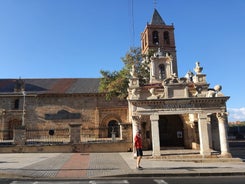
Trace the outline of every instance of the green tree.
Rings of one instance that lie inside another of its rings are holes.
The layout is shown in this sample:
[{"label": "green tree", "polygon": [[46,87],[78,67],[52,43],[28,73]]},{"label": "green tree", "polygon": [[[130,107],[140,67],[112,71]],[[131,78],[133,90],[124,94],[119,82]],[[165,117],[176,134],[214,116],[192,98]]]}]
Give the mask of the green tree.
[{"label": "green tree", "polygon": [[113,71],[113,72],[101,70],[100,72],[102,76],[101,80],[100,81],[99,91],[105,93],[106,95],[106,99],[110,100],[113,96],[117,96],[120,99],[125,99],[127,96],[127,90],[130,76],[130,72],[133,64],[135,67],[135,71],[140,82],[140,85],[143,85],[149,81],[149,70],[148,63],[146,60],[142,60],[146,57],[145,56],[141,54],[141,50],[138,46],[134,48],[130,48],[130,49],[123,58],[121,58],[122,62],[124,63],[124,67],[119,71]]}]

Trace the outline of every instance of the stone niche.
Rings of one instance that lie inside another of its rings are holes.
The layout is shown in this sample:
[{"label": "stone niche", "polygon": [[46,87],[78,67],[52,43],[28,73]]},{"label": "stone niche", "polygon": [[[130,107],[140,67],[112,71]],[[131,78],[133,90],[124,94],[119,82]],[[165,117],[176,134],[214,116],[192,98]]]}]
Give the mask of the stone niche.
[{"label": "stone niche", "polygon": [[55,114],[45,114],[45,119],[48,120],[56,120],[71,119],[79,119],[81,118],[81,114],[79,113],[71,113],[65,110],[61,110],[59,111]]}]

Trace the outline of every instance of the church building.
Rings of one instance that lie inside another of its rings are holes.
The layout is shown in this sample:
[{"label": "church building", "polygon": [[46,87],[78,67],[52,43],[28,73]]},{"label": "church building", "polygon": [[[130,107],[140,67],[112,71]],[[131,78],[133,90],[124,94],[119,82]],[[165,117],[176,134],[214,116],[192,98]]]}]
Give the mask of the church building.
[{"label": "church building", "polygon": [[[133,66],[130,79],[129,77],[128,98],[122,101],[115,97],[109,101],[105,99],[105,94],[99,92],[100,78],[19,79],[0,79],[0,142],[16,139],[13,132],[19,127],[25,127],[25,145],[39,143],[52,138],[53,144],[57,139],[59,143],[68,144],[70,135],[69,127],[75,124],[79,127],[81,132],[78,146],[84,144],[96,144],[97,146],[101,143],[111,145],[109,151],[128,151],[133,149],[133,138],[139,129],[143,133],[143,150],[152,150],[152,156],[161,156],[161,150],[170,148],[191,149],[200,150],[200,154],[206,157],[211,156],[214,151],[224,157],[230,157],[229,146],[227,140],[227,114],[226,103],[229,97],[223,95],[221,85],[210,87],[206,80],[206,75],[202,72],[203,68],[199,62],[195,62],[194,72],[188,71],[185,77],[178,77],[178,70],[174,32],[174,26],[166,24],[155,8],[152,18],[141,34],[141,43],[142,55],[154,51],[154,55],[141,61],[149,63],[150,80],[148,84],[141,86]],[[120,148],[115,145],[120,143]],[[101,147],[94,151],[100,151]]]},{"label": "church building", "polygon": [[223,157],[230,156],[227,140],[227,118],[226,101],[230,98],[221,94],[221,86],[217,85],[210,89],[206,79],[206,75],[202,72],[203,68],[198,61],[194,67],[194,73],[190,71],[183,77],[178,78],[176,51],[175,47],[174,30],[173,24],[167,26],[155,8],[151,22],[147,24],[145,29],[141,35],[142,53],[146,53],[153,49],[155,52],[154,56],[146,59],[150,66],[150,81],[148,85],[143,86],[139,86],[139,80],[136,75],[132,73],[129,85],[129,93],[128,97],[130,122],[132,122],[133,132],[134,136],[139,128],[145,137],[143,139],[148,140],[144,144],[153,150],[153,156],[160,156],[160,149],[168,147],[182,147],[192,149],[200,149],[200,154],[204,156],[210,156],[213,151],[219,151]]}]

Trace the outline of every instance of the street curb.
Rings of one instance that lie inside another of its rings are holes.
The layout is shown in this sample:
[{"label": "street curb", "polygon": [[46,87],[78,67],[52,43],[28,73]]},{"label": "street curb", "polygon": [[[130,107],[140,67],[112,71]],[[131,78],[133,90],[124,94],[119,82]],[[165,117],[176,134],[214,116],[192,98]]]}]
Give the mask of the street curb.
[{"label": "street curb", "polygon": [[176,173],[178,174],[174,173],[155,173],[149,174],[151,173],[137,174],[130,174],[120,175],[106,176],[102,176],[102,178],[108,178],[112,177],[121,178],[128,178],[133,177],[131,178],[144,177],[188,177],[209,176],[245,176],[245,172],[231,172],[227,173]]},{"label": "street curb", "polygon": [[[52,177],[35,177],[36,180],[73,180],[86,179],[90,179],[117,178],[148,178],[171,177],[195,177],[218,176],[245,176],[245,172],[228,172],[222,173],[216,172],[214,173],[148,173],[136,174],[132,174],[112,175],[105,176],[87,177],[72,178],[66,177],[67,178]],[[34,177],[29,176],[25,176],[13,174],[8,174],[0,173],[0,179],[10,178],[23,180],[30,180],[34,178]]]}]

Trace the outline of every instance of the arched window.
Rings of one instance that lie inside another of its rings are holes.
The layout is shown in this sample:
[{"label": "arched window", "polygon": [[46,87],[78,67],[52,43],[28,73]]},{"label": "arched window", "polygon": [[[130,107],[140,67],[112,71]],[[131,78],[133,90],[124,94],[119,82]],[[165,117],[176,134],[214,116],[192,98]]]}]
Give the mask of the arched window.
[{"label": "arched window", "polygon": [[164,64],[160,64],[159,67],[159,79],[165,79],[165,68]]},{"label": "arched window", "polygon": [[116,137],[120,137],[120,127],[119,123],[115,120],[111,120],[108,124],[108,137],[112,137],[112,133],[114,132]]},{"label": "arched window", "polygon": [[14,102],[14,109],[19,109],[19,99],[16,99]]},{"label": "arched window", "polygon": [[164,43],[166,44],[170,44],[169,33],[170,32],[166,31],[164,33]]},{"label": "arched window", "polygon": [[153,31],[152,36],[153,40],[153,44],[158,45],[159,43],[159,39],[158,32],[157,31]]}]

